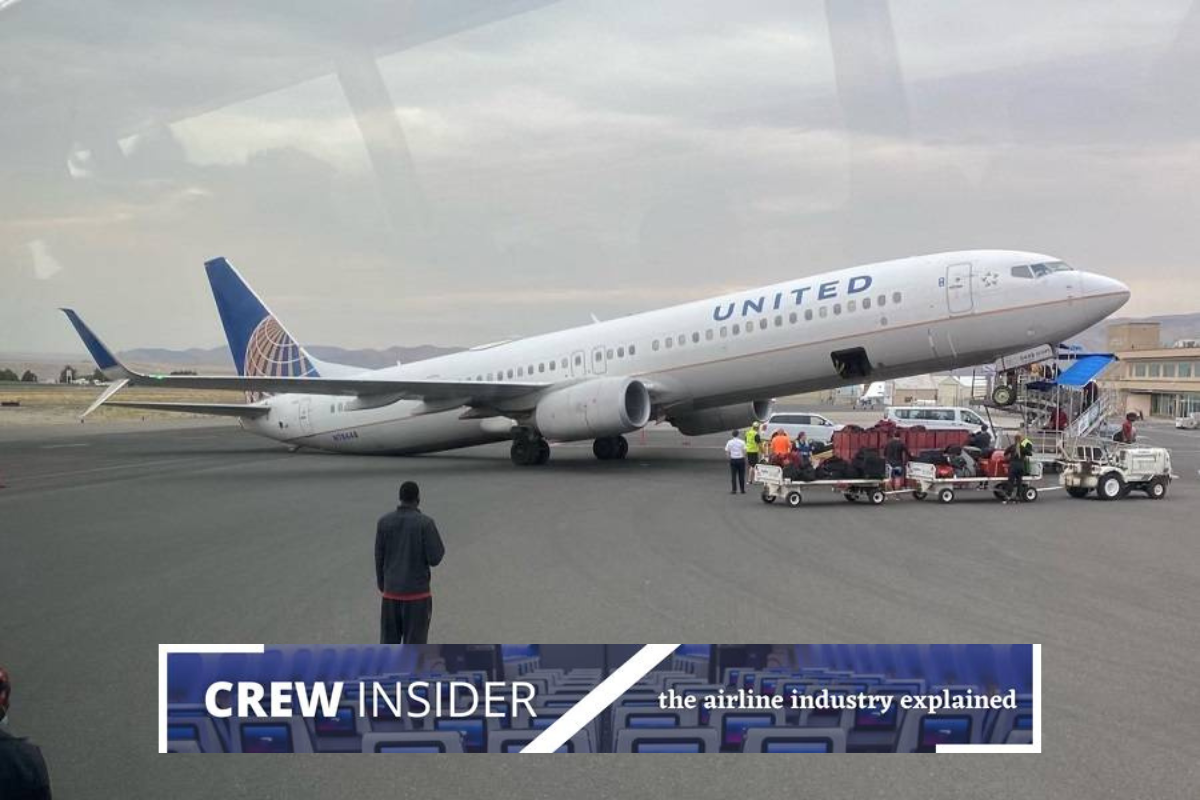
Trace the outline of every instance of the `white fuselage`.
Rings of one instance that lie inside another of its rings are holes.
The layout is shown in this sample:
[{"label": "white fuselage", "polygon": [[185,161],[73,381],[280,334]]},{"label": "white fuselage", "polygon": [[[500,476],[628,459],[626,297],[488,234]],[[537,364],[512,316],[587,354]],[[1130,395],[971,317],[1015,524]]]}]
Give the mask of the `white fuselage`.
[{"label": "white fuselage", "polygon": [[[1111,314],[1128,299],[1128,288],[1115,280],[1071,269],[1033,277],[1017,275],[1013,267],[1058,261],[1045,255],[1008,251],[964,251],[903,259],[837,271],[362,374],[400,380],[516,381],[554,384],[542,392],[601,376],[632,376],[653,389],[655,417],[864,382],[863,377],[841,377],[830,353],[862,347],[871,365],[869,382],[979,364],[1041,344],[1061,342]],[[278,394],[268,399],[270,414],[242,422],[246,429],[278,440],[333,451],[365,453],[414,453],[449,449],[509,439],[518,415],[463,419],[464,407],[437,411],[412,400],[353,411],[354,397]]]}]

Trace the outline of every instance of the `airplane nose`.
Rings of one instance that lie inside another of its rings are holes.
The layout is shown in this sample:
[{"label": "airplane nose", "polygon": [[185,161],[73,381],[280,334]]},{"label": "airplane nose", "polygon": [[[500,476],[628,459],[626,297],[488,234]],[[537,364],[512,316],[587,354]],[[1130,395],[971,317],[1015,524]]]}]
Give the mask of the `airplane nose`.
[{"label": "airplane nose", "polygon": [[1111,314],[1123,306],[1130,298],[1131,292],[1128,286],[1121,281],[1105,276],[1093,273],[1086,273],[1083,283],[1085,290],[1085,297],[1092,300],[1096,305],[1105,309],[1105,314]]}]

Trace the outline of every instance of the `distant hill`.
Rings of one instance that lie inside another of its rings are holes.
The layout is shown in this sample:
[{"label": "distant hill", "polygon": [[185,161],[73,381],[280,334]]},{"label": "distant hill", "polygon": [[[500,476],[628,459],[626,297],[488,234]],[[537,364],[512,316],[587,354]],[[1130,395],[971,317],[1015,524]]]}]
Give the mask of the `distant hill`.
[{"label": "distant hill", "polygon": [[1110,318],[1090,328],[1072,339],[1072,343],[1080,344],[1089,350],[1102,351],[1107,347],[1107,327],[1112,324],[1127,322],[1159,322],[1161,326],[1161,338],[1164,346],[1169,347],[1176,341],[1183,339],[1200,339],[1200,312],[1188,314],[1167,315],[1133,318]]}]

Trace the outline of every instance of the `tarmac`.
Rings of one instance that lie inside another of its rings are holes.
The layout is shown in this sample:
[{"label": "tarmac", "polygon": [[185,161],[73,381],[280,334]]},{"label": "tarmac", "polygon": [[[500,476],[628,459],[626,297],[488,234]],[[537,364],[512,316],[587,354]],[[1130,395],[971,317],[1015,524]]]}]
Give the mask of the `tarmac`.
[{"label": "tarmac", "polygon": [[[0,429],[0,660],[14,675],[12,728],[43,746],[58,797],[296,797],[412,793],[416,796],[625,796],[722,797],[787,792],[809,796],[1130,798],[1192,796],[1200,774],[1200,742],[1197,738],[1200,560],[1195,521],[1200,505],[1200,434],[1147,422],[1141,439],[1171,447],[1179,479],[1163,502],[1135,495],[1114,504],[1047,491],[1035,505],[999,505],[987,492],[944,506],[897,496],[879,507],[847,504],[839,494],[813,495],[797,510],[730,493],[721,436],[688,439],[667,431],[633,435],[627,461],[596,462],[588,444],[556,446],[546,468],[514,468],[503,445],[411,458],[357,457],[288,450],[225,425],[147,423],[140,425]],[[165,642],[362,643],[378,641],[378,609],[372,558],[375,520],[393,506],[397,485],[415,479],[448,547],[445,563],[435,571],[433,642],[643,642],[681,638],[701,642],[1034,642],[1044,644],[1044,754],[1038,755],[839,760],[702,756],[682,759],[574,758],[559,766],[478,756],[405,762],[312,757],[277,760],[156,758],[157,645]]]}]

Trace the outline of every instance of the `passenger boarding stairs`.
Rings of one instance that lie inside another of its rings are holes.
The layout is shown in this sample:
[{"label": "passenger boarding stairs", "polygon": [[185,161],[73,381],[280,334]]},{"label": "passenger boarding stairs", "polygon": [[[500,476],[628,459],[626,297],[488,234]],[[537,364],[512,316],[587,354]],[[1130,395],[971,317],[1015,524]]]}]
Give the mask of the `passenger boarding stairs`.
[{"label": "passenger boarding stairs", "polygon": [[[984,407],[1018,415],[1029,428],[1037,459],[1044,462],[1054,461],[1075,450],[1079,444],[1095,438],[1106,438],[1105,424],[1108,417],[1119,412],[1115,392],[1099,389],[1093,380],[1116,358],[1105,354],[1085,355],[1071,352],[1067,358],[1046,358],[1003,371],[996,369],[990,370],[985,385],[981,386],[985,396],[974,395],[975,402]],[[995,401],[997,386],[1009,387],[1013,402],[1004,404]],[[1055,429],[1054,420],[1060,410],[1066,415],[1068,422],[1060,431]]]}]

